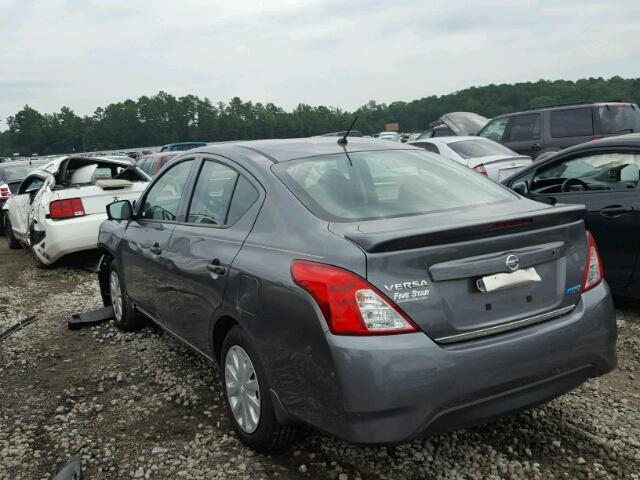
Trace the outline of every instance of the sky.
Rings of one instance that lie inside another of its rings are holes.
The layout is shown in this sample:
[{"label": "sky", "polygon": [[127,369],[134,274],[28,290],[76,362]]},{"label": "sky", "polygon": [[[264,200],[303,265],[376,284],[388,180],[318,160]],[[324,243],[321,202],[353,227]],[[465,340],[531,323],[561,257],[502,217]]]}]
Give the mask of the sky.
[{"label": "sky", "polygon": [[260,1],[174,0],[0,0],[0,129],[6,128],[5,119],[27,105],[49,114],[67,105],[80,115],[91,115],[98,106],[163,91],[179,96],[193,94],[224,102],[235,96],[256,102],[271,102],[288,110],[300,103],[354,109],[372,99],[378,102],[406,101],[492,83],[619,76],[640,77],[640,0],[443,1],[439,0]]}]

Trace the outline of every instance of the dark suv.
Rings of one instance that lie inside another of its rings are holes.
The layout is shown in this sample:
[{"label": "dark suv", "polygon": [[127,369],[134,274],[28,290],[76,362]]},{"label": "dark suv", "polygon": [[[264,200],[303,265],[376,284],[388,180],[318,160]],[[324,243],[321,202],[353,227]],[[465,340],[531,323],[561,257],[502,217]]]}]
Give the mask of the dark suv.
[{"label": "dark suv", "polygon": [[543,154],[548,155],[568,147],[596,139],[619,134],[640,132],[640,110],[636,104],[618,102],[600,103],[583,102],[583,103],[550,106],[525,110],[521,112],[502,115],[495,118],[482,129],[478,135],[500,142],[516,152],[535,158]]}]

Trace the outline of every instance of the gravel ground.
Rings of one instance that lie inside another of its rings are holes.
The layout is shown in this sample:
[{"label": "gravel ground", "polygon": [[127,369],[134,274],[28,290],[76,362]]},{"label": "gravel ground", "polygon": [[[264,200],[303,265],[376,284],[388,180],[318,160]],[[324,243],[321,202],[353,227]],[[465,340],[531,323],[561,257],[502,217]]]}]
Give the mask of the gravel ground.
[{"label": "gravel ground", "polygon": [[78,331],[66,330],[68,315],[101,306],[95,274],[89,272],[96,260],[90,255],[75,257],[53,270],[36,270],[27,251],[9,251],[4,241],[0,242],[0,332],[26,316],[37,315],[38,320],[0,344],[0,479],[49,479],[69,457],[81,453],[86,479],[263,479],[270,478],[293,479],[537,479],[560,478],[575,479],[640,478],[640,304],[619,305],[619,369],[604,377],[595,379],[547,405],[492,424],[395,447],[367,448],[352,445],[311,431],[303,431],[291,448],[276,456],[257,455],[243,446],[235,437],[226,418],[218,386],[217,370],[156,328],[149,327],[138,333],[120,333],[109,323]]}]

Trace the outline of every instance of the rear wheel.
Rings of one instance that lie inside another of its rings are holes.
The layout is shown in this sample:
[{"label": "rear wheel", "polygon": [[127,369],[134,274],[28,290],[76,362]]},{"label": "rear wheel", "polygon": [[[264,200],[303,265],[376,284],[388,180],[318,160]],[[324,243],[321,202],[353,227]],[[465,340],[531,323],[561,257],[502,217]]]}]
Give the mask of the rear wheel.
[{"label": "rear wheel", "polygon": [[112,261],[109,268],[109,294],[110,300],[114,313],[114,322],[119,329],[126,331],[134,331],[142,328],[145,324],[144,320],[140,314],[135,309],[132,303],[128,298],[114,261]]},{"label": "rear wheel", "polygon": [[7,214],[3,215],[5,234],[8,245],[10,249],[17,249],[21,248],[21,244],[15,237]]},{"label": "rear wheel", "polygon": [[275,416],[266,375],[263,365],[248,336],[241,327],[237,326],[230,330],[223,343],[220,364],[221,368],[220,377],[229,419],[241,440],[255,450],[263,452],[272,452],[282,449],[290,443],[296,432],[295,428],[279,424]]}]

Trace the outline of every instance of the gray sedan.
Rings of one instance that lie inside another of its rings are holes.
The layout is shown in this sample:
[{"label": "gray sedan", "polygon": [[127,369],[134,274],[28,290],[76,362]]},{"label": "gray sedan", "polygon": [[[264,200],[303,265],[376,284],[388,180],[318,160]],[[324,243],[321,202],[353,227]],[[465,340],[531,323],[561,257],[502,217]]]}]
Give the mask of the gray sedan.
[{"label": "gray sedan", "polygon": [[613,369],[616,363],[614,310],[595,243],[584,227],[582,206],[551,206],[531,201],[458,164],[411,146],[350,137],[347,143],[319,138],[228,143],[198,148],[178,156],[163,168],[135,205],[123,200],[110,205],[99,235],[100,266],[98,275],[105,304],[113,306],[117,326],[134,331],[150,319],[211,361],[218,363],[229,416],[240,439],[259,451],[274,451],[290,441],[298,425],[308,425],[353,442],[376,444],[395,443],[473,425],[543,403]]}]

